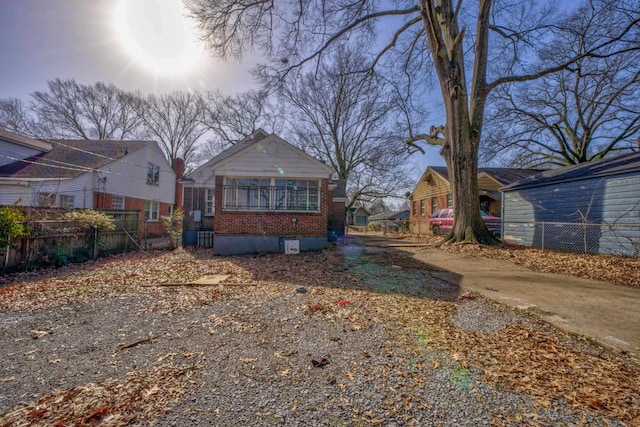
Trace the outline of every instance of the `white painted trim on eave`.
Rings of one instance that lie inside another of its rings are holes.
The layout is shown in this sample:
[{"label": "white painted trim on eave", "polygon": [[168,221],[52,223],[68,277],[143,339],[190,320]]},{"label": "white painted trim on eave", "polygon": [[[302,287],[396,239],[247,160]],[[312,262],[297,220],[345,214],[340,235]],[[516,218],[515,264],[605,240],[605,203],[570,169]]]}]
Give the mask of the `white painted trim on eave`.
[{"label": "white painted trim on eave", "polygon": [[215,172],[215,169],[223,166],[231,162],[262,141],[276,139],[279,143],[283,143],[292,148],[296,154],[314,163],[318,166],[325,169],[329,176],[333,173],[332,168],[319,160],[313,157],[294,145],[275,134],[271,134],[260,140],[258,140],[248,145],[241,150],[228,157],[210,165],[209,168]]}]

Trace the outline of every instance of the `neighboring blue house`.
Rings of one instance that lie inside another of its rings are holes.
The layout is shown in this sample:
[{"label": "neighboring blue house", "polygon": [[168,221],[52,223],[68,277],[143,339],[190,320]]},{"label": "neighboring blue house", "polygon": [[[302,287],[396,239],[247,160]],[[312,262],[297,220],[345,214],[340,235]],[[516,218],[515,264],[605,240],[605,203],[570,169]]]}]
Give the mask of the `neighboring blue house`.
[{"label": "neighboring blue house", "polygon": [[503,239],[507,242],[522,244],[528,246],[591,253],[616,254],[640,256],[640,153],[632,153],[613,158],[542,172],[502,188],[502,207]]}]

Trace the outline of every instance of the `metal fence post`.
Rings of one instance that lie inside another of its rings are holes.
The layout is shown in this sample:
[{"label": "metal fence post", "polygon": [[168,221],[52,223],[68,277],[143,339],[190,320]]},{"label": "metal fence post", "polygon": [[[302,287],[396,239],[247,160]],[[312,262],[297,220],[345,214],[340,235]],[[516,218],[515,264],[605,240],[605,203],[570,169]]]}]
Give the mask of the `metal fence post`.
[{"label": "metal fence post", "polygon": [[98,229],[97,227],[93,227],[94,229],[94,237],[93,254],[93,258],[94,262],[97,258],[98,252]]}]

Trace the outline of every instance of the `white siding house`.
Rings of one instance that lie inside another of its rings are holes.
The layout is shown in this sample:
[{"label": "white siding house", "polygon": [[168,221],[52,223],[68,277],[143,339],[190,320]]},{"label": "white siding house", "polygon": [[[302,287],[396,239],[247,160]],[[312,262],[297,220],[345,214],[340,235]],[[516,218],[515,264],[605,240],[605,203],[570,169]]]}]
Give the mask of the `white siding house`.
[{"label": "white siding house", "polygon": [[[146,205],[153,213],[150,234],[160,233],[160,215],[167,215],[175,203],[176,175],[156,143],[151,141],[34,140],[4,131],[0,134],[0,158],[13,160],[0,166],[0,205],[42,206],[46,207],[133,210],[139,211],[144,219]],[[20,151],[20,156],[13,156]]]}]

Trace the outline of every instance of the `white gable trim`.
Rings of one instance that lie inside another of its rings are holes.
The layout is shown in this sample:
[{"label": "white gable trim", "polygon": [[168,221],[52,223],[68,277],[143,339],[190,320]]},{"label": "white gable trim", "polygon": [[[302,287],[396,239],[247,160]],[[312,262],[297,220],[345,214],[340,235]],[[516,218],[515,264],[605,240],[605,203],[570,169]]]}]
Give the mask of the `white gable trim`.
[{"label": "white gable trim", "polygon": [[280,144],[284,144],[293,151],[296,155],[302,159],[313,163],[317,166],[325,170],[329,176],[333,171],[329,166],[309,155],[297,147],[285,140],[275,134],[271,134],[263,139],[256,141],[229,157],[207,166],[214,170],[222,167],[232,162],[260,143],[269,142],[274,140]]}]

